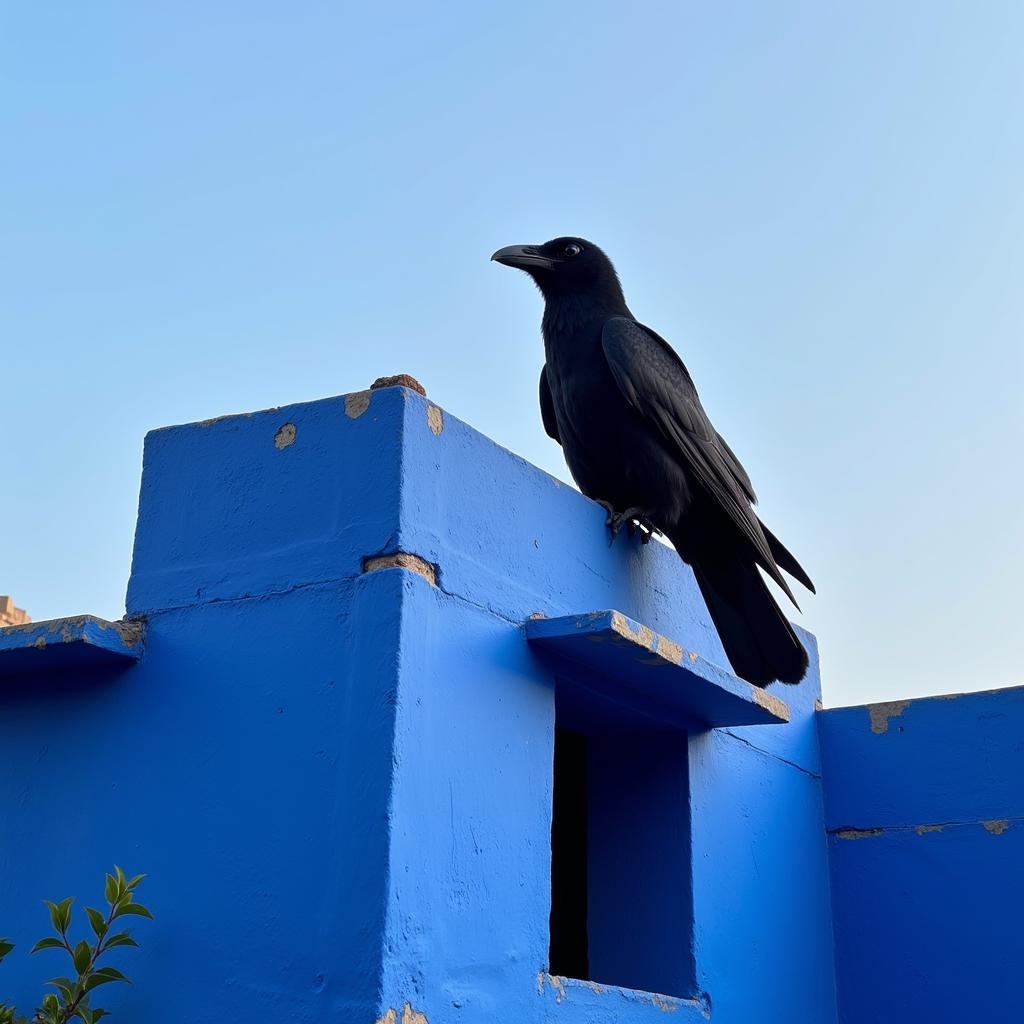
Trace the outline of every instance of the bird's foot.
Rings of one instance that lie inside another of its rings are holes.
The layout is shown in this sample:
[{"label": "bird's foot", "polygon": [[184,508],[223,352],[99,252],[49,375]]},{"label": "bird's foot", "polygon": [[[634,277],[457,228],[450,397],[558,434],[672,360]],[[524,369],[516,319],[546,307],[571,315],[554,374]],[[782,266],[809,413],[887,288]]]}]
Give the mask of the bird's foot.
[{"label": "bird's foot", "polygon": [[623,526],[626,526],[630,537],[635,536],[637,530],[640,530],[642,544],[649,543],[651,536],[662,533],[651,521],[649,513],[642,509],[636,507],[630,508],[621,513],[615,513],[607,503],[601,502],[602,506],[609,510],[609,517],[606,524],[611,531],[613,541]]}]

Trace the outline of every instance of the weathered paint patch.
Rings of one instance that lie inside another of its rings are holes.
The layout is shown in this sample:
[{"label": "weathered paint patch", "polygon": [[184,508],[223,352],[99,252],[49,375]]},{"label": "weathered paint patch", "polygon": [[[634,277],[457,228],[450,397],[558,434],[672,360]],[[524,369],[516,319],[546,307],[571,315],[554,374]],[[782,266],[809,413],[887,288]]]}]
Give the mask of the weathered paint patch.
[{"label": "weathered paint patch", "polygon": [[912,703],[908,700],[884,702],[866,706],[871,724],[871,731],[876,734],[882,734],[888,731],[890,718],[901,716],[904,710]]},{"label": "weathered paint patch", "polygon": [[565,998],[565,984],[563,979],[556,976],[548,975],[547,980],[551,987],[556,993],[556,1004],[561,1004]]},{"label": "weathered paint patch", "polygon": [[367,390],[346,395],[344,405],[346,416],[352,419],[358,418],[369,408],[371,397],[371,392]]},{"label": "weathered paint patch", "polygon": [[419,556],[414,554],[403,552],[396,552],[391,554],[366,557],[363,561],[363,572],[367,573],[388,568],[402,568],[416,573],[426,580],[433,586],[437,586],[437,567]]},{"label": "weathered paint patch", "polygon": [[922,824],[916,826],[915,830],[917,835],[923,835],[927,833],[940,832],[944,831],[945,825],[943,824]]},{"label": "weathered paint patch", "polygon": [[439,407],[428,404],[426,414],[428,427],[435,436],[440,435],[444,429],[443,412]]},{"label": "weathered paint patch", "polygon": [[837,830],[833,833],[837,838],[845,840],[857,840],[874,837],[882,834],[885,830],[881,828],[861,829],[856,829],[850,828]]},{"label": "weathered paint patch", "polygon": [[679,644],[664,637],[659,637],[659,641],[657,647],[657,652],[660,656],[674,664],[681,665],[683,660],[684,653],[683,648]]},{"label": "weathered paint patch", "polygon": [[987,820],[982,822],[983,827],[990,833],[994,835],[1002,835],[1010,826],[1010,822],[1005,819],[997,819],[993,820]]},{"label": "weathered paint patch", "polygon": [[761,688],[752,686],[751,691],[754,702],[764,708],[783,721],[788,722],[790,717],[789,706],[779,698],[767,692]]},{"label": "weathered paint patch", "polygon": [[410,1003],[406,1001],[403,1006],[401,1024],[429,1024],[428,1019],[426,1015],[413,1009]]},{"label": "weathered paint patch", "polygon": [[397,1016],[396,1012],[393,1008],[389,1008],[385,1014],[376,1020],[375,1024],[396,1024],[397,1020]]},{"label": "weathered paint patch", "polygon": [[291,446],[295,441],[297,433],[295,424],[289,422],[281,426],[276,433],[274,439],[275,448],[280,450]]},{"label": "weathered paint patch", "polygon": [[612,627],[616,633],[624,638],[635,642],[656,653],[657,648],[656,634],[647,626],[640,624],[636,624],[636,630],[632,628],[631,622],[619,612],[614,612],[612,619]]}]

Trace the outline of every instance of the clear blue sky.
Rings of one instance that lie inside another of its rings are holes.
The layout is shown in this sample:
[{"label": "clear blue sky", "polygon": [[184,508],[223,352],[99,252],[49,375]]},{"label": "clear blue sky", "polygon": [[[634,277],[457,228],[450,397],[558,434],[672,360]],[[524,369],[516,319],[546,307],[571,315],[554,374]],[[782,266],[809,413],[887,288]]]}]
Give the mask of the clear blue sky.
[{"label": "clear blue sky", "polygon": [[752,472],[764,517],[797,552],[820,586],[800,620],[820,636],[828,704],[1024,683],[1021,613],[1024,405],[1024,4],[1007,2],[727,3],[526,2],[506,4],[98,3],[7,3],[0,7],[0,107],[3,131],[0,296],[0,586],[39,619],[86,611],[117,618],[123,611],[145,430],[157,426],[358,390],[382,373],[413,372],[445,408],[557,476],[568,477],[558,448],[543,435],[536,406],[540,300],[524,276],[487,262],[495,247],[571,233],[592,237],[616,259],[633,312],[673,341],[692,371],[711,416]]}]

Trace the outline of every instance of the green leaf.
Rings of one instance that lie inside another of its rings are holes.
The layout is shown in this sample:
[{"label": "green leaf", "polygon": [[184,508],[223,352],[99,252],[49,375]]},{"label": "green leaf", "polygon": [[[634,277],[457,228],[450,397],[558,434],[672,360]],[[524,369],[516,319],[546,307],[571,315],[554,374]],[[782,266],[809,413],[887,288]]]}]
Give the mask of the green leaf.
[{"label": "green leaf", "polygon": [[106,877],[105,894],[105,898],[108,903],[113,906],[118,900],[120,895],[117,882],[113,875],[107,874]]},{"label": "green leaf", "polygon": [[76,970],[80,974],[84,973],[88,968],[91,962],[93,950],[89,943],[83,939],[78,943],[74,949],[73,961]]},{"label": "green leaf", "polygon": [[59,930],[62,934],[66,932],[70,925],[71,921],[71,907],[74,901],[72,896],[61,901],[57,906],[58,917],[60,922]]},{"label": "green leaf", "polygon": [[127,886],[128,890],[134,890],[147,876],[144,874],[140,874],[135,876],[128,882]]},{"label": "green leaf", "polygon": [[30,951],[30,955],[42,949],[53,948],[63,949],[64,945],[62,941],[55,937],[47,937],[40,940],[34,945]]},{"label": "green leaf", "polygon": [[74,990],[76,983],[71,979],[64,977],[59,977],[48,980],[47,984],[51,985],[57,988],[64,997],[66,1002],[70,1003],[73,999],[75,994]]},{"label": "green leaf", "polygon": [[49,908],[50,917],[53,928],[57,931],[61,931],[60,923],[61,919],[61,916],[59,908],[57,904],[48,900],[43,900],[44,904]]},{"label": "green leaf", "polygon": [[97,937],[102,939],[109,927],[106,922],[105,917],[102,913],[94,908],[86,907],[86,912],[89,918],[92,929]]},{"label": "green leaf", "polygon": [[115,968],[111,967],[104,967],[95,971],[85,983],[85,991],[91,991],[100,985],[112,982],[120,982],[131,984],[130,980],[121,972]]},{"label": "green leaf", "polygon": [[5,939],[0,939],[0,962],[15,948],[14,944]]},{"label": "green leaf", "polygon": [[119,905],[117,910],[115,916],[131,915],[142,916],[153,920],[153,914],[143,905],[136,903],[128,903],[123,905]]},{"label": "green leaf", "polygon": [[138,943],[132,938],[129,932],[123,931],[110,936],[104,943],[104,949],[114,948],[120,946],[127,946],[138,947]]}]

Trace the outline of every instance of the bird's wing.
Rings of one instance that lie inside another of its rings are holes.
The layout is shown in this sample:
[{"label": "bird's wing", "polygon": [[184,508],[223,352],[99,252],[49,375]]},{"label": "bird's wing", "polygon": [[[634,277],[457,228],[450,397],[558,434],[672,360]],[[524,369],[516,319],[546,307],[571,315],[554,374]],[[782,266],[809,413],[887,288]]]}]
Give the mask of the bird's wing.
[{"label": "bird's wing", "polygon": [[648,328],[626,317],[613,317],[605,323],[602,334],[603,350],[615,380],[627,401],[663,435],[705,490],[722,509],[754,549],[757,561],[795,604],[795,599],[776,562],[762,527],[750,504],[753,492],[750,482],[735,456],[721,440],[702,407],[695,387],[686,367],[664,339]]},{"label": "bird's wing", "polygon": [[561,440],[555,413],[553,399],[547,374],[546,363],[541,369],[539,384],[539,397],[542,419],[545,430],[549,436],[561,445]]}]

